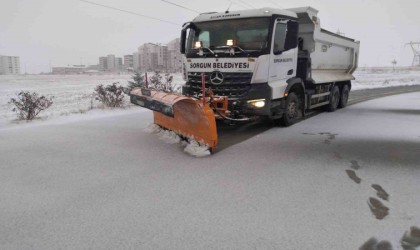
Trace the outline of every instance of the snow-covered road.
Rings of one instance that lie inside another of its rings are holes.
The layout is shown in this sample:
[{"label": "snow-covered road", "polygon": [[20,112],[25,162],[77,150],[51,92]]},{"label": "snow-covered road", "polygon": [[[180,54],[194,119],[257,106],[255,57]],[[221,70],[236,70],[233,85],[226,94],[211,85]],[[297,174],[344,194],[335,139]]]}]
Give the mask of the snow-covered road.
[{"label": "snow-covered road", "polygon": [[[254,136],[226,145],[211,157],[195,158],[184,153],[180,145],[166,144],[155,136],[142,131],[152,120],[151,112],[141,109],[71,122],[46,122],[32,126],[18,126],[0,129],[0,249],[292,249],[356,249],[371,237],[390,241],[396,249],[401,249],[398,241],[409,226],[420,226],[420,92],[383,98],[353,105],[333,113],[323,113],[287,128],[274,127]],[[376,219],[368,205],[369,198],[375,198],[390,210],[384,219]],[[389,201],[379,198],[371,184],[377,184],[389,194]]]}]

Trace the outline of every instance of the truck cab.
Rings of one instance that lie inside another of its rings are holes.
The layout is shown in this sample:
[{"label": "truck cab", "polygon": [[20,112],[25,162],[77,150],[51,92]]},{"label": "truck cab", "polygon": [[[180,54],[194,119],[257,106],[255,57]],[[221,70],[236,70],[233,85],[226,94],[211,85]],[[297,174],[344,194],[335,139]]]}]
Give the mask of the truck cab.
[{"label": "truck cab", "polygon": [[270,8],[219,13],[204,13],[184,25],[181,34],[181,52],[183,56],[183,75],[186,82],[183,88],[183,95],[201,98],[202,74],[204,72],[205,88],[210,89],[215,96],[225,96],[228,100],[228,112],[230,119],[244,120],[264,117],[290,125],[297,121],[308,110],[324,106],[331,111],[346,105],[351,86],[352,74],[356,68],[359,43],[351,39],[321,29],[317,11],[310,7],[282,10]]}]

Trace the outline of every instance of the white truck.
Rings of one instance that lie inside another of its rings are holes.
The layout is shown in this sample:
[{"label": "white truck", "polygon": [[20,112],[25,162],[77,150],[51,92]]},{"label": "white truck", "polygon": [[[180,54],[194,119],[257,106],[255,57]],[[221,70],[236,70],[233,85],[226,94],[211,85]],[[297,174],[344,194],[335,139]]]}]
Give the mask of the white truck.
[{"label": "white truck", "polygon": [[[269,8],[218,13],[214,12],[201,14],[191,22],[184,24],[181,34],[181,52],[183,56],[183,74],[186,81],[182,95],[200,98],[202,91],[202,72],[204,72],[206,89],[210,89],[215,96],[224,96],[228,98],[228,109],[222,117],[232,120],[247,120],[256,117],[265,117],[282,123],[287,126],[293,124],[309,110],[323,106],[330,112],[346,106],[351,86],[352,74],[357,68],[359,48],[359,42],[321,28],[317,10],[311,7],[304,7],[284,10]],[[214,107],[217,115],[217,107]]]},{"label": "white truck", "polygon": [[216,119],[223,119],[231,122],[248,121],[257,118],[263,118],[282,123],[287,126],[294,123],[304,116],[306,111],[323,106],[330,111],[345,107],[347,103],[354,72],[358,62],[359,42],[349,38],[321,29],[317,11],[310,7],[283,10],[268,8],[218,13],[204,13],[184,25],[181,34],[181,52],[183,56],[183,72],[186,82],[182,90],[182,95],[146,87],[133,88],[130,92],[131,102],[154,111],[154,123],[166,129],[171,130],[186,138],[192,138],[214,150],[218,142]]}]

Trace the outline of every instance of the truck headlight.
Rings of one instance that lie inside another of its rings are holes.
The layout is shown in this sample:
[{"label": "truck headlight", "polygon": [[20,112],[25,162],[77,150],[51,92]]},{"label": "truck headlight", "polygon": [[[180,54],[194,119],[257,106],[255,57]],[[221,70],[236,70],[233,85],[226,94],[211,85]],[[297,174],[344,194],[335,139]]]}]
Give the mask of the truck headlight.
[{"label": "truck headlight", "polygon": [[265,99],[259,99],[255,100],[251,100],[247,101],[247,103],[256,108],[263,108],[265,105]]}]

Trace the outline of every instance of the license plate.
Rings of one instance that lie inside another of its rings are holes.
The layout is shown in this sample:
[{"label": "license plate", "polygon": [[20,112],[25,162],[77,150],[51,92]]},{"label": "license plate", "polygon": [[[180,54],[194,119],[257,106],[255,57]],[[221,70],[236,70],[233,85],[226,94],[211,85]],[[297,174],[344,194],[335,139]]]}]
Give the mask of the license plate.
[{"label": "license plate", "polygon": [[146,89],[142,88],[141,91],[142,95],[147,96],[151,96],[151,91],[148,89]]}]

